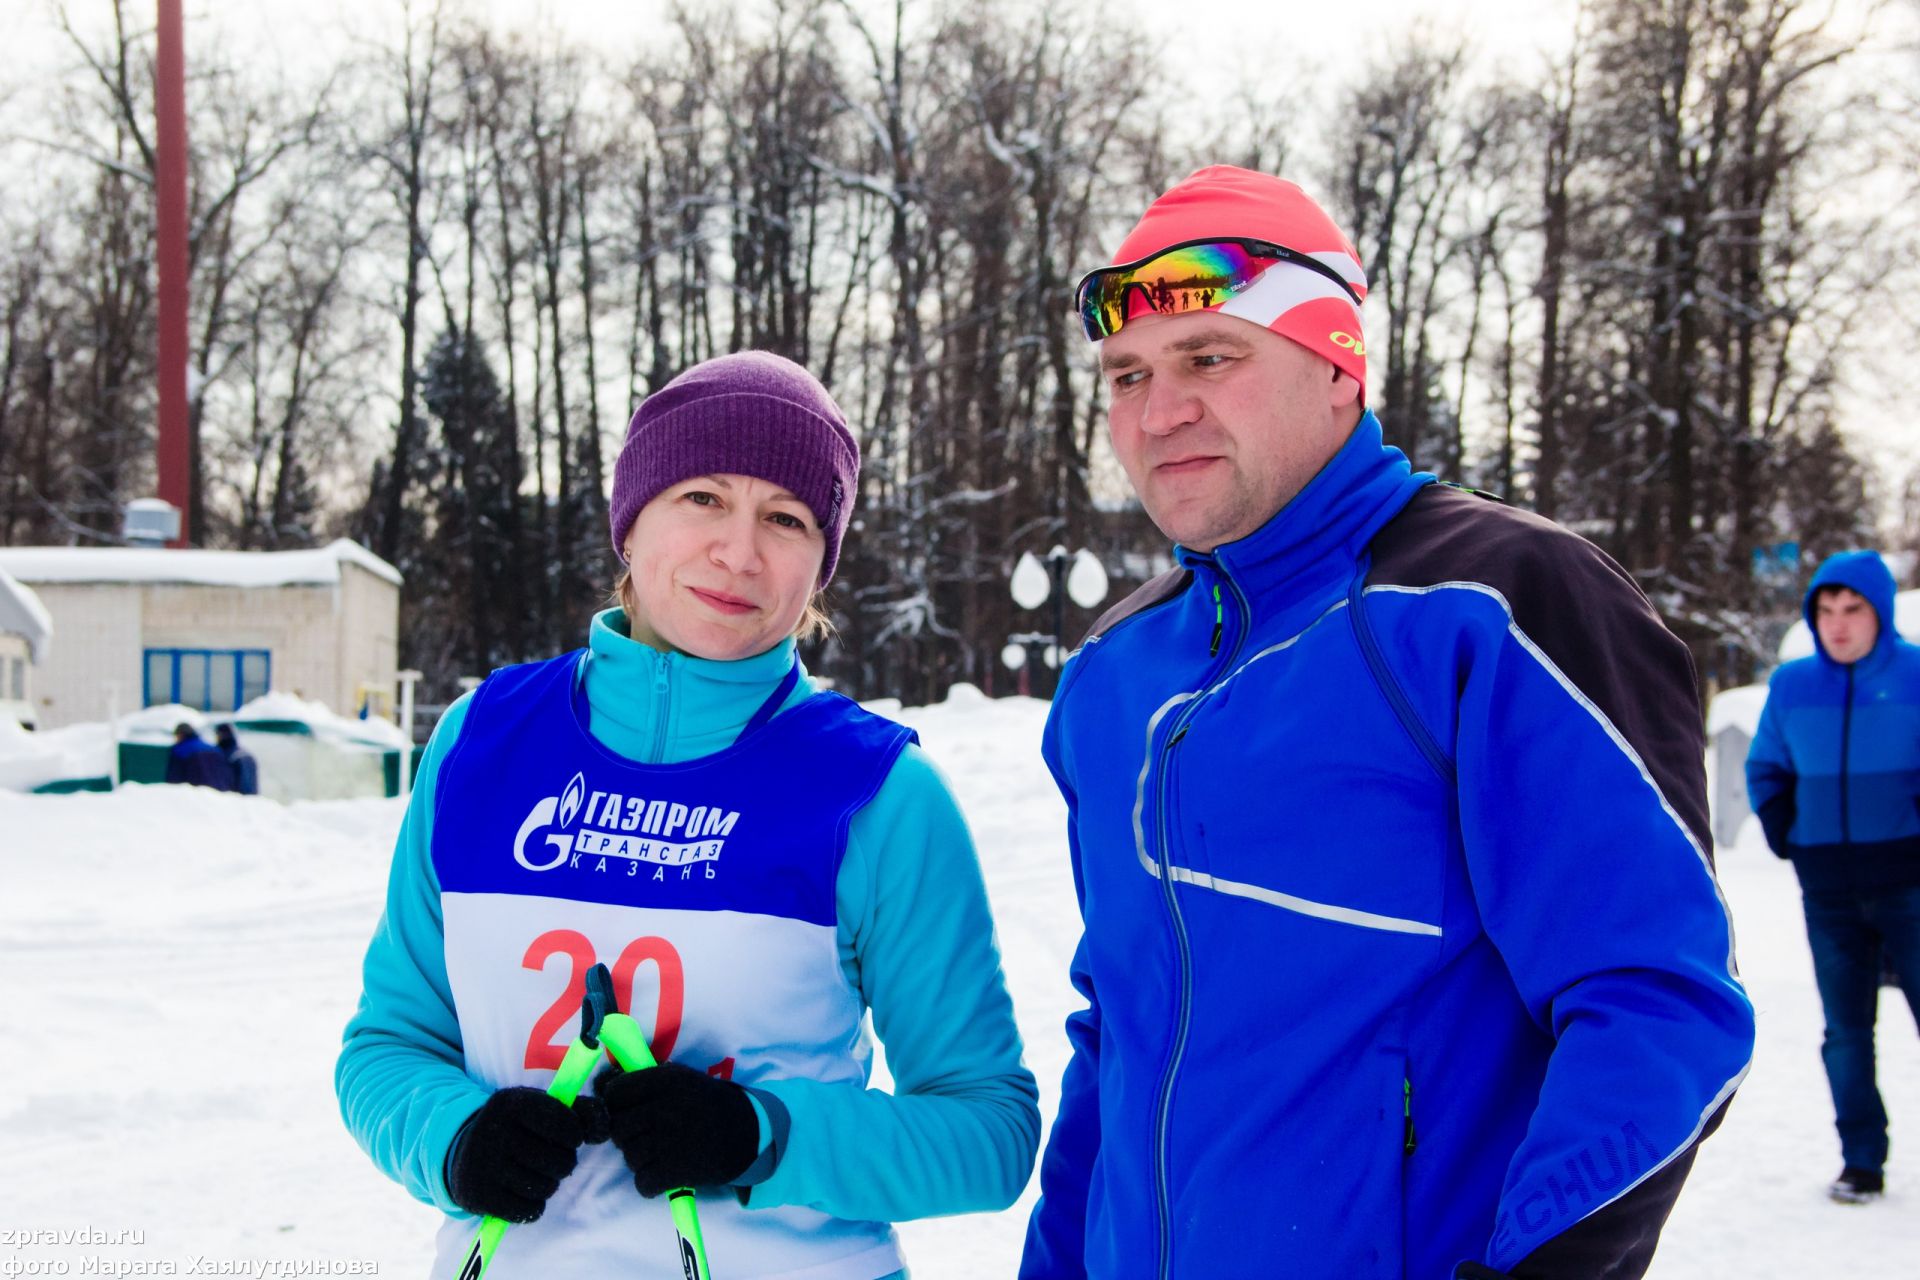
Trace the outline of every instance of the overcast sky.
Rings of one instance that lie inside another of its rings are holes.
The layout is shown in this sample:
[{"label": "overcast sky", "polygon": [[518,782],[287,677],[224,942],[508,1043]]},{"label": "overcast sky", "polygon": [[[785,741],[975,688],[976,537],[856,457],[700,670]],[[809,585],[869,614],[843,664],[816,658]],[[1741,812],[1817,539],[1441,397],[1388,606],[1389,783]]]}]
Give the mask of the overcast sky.
[{"label": "overcast sky", "polygon": [[[1464,33],[1482,62],[1526,80],[1571,43],[1576,0],[1243,0],[1080,0],[1130,19],[1179,83],[1191,86],[1197,119],[1219,114],[1228,93],[1253,78],[1280,91],[1297,82],[1305,93],[1337,85],[1343,72],[1414,29]],[[357,40],[387,42],[401,22],[402,0],[186,0],[188,53],[211,33],[271,71],[292,76],[321,67]],[[1920,329],[1920,289],[1895,290],[1883,315],[1900,342],[1862,345],[1842,423],[1856,447],[1890,478],[1920,465],[1920,376],[1914,375],[1913,334]],[[445,0],[449,9],[484,16],[501,28],[556,31],[617,60],[654,42],[669,10],[668,0]],[[1808,10],[1829,15],[1829,33],[1843,40],[1865,35],[1865,48],[1852,57],[1849,84],[1913,85],[1920,74],[1920,0],[1831,0]],[[54,0],[0,3],[0,45],[9,56],[0,84],[28,88],[71,73],[75,60],[58,27]],[[68,0],[66,7],[82,30],[102,30],[110,19],[108,0]],[[128,25],[151,25],[154,0],[128,0]],[[908,0],[909,21],[925,21],[940,6],[932,0]],[[891,13],[885,0],[853,0],[857,7],[879,15]],[[774,0],[742,0],[744,14],[765,14]],[[1873,196],[1850,190],[1834,197],[1858,201]]]},{"label": "overcast sky", "polygon": [[[1302,60],[1338,62],[1364,55],[1365,51],[1422,21],[1445,27],[1469,25],[1477,45],[1519,56],[1563,44],[1573,19],[1572,0],[1371,0],[1365,5],[1279,0],[1158,0],[1103,0],[1100,9],[1133,17],[1135,25],[1156,35],[1168,60],[1198,72],[1223,55],[1234,64],[1271,65],[1277,74],[1290,74]],[[218,27],[279,64],[293,65],[344,42],[349,32],[373,36],[383,22],[398,26],[401,0],[186,0],[188,30]],[[663,0],[457,0],[459,10],[488,16],[501,27],[554,28],[615,54],[645,44],[670,7]],[[53,0],[26,0],[0,6],[0,43],[36,61],[60,56]],[[111,9],[106,0],[67,0],[76,25],[104,24]],[[150,23],[154,0],[129,0],[129,22]],[[1202,97],[1217,80],[1200,73],[1190,81]],[[891,7],[872,0],[856,0],[857,7],[877,14]],[[909,14],[932,12],[929,0],[909,0]],[[743,10],[765,12],[772,0],[751,0]],[[416,10],[425,9],[431,0],[416,0]]]}]

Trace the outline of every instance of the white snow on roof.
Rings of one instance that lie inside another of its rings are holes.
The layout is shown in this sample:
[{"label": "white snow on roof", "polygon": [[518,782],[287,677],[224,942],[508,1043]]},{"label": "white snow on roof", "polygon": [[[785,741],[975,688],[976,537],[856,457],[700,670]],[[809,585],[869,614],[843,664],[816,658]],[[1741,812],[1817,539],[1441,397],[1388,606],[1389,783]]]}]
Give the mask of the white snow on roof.
[{"label": "white snow on roof", "polygon": [[102,777],[110,772],[113,744],[107,724],[92,723],[32,733],[16,725],[10,717],[0,716],[0,791],[13,790],[25,791],[56,780]]},{"label": "white snow on roof", "polygon": [[[1910,639],[1920,638],[1920,589],[1897,592],[1895,599],[1895,629],[1902,637]],[[1795,621],[1782,639],[1778,652],[1778,658],[1781,663],[1799,658],[1811,656],[1814,652],[1812,636],[1803,617]]]},{"label": "white snow on roof", "polygon": [[403,577],[393,566],[351,540],[337,539],[326,547],[307,550],[267,552],[117,548],[0,547],[0,569],[27,583],[172,583],[215,586],[252,587],[338,584],[342,565],[350,562],[398,587]]},{"label": "white snow on roof", "polygon": [[111,772],[116,741],[170,748],[176,726],[186,723],[211,743],[217,724],[233,724],[250,749],[260,744],[251,736],[260,722],[293,722],[305,725],[312,738],[331,750],[357,756],[395,749],[405,744],[404,734],[390,722],[376,718],[365,720],[339,715],[322,704],[285,693],[269,693],[232,712],[207,712],[177,704],[155,705],[124,714],[112,723],[89,722],[32,733],[16,725],[10,717],[0,715],[0,791],[25,791],[53,781],[107,776]]},{"label": "white snow on roof", "polygon": [[322,703],[283,692],[270,692],[247,703],[232,713],[214,717],[243,729],[251,722],[297,722],[305,725],[314,736],[338,745],[384,749],[406,746],[405,734],[391,722],[377,717],[362,719],[338,714]]},{"label": "white snow on roof", "polygon": [[53,633],[53,623],[43,604],[31,589],[0,568],[0,633],[11,633],[26,637],[35,664],[43,660],[46,646]]},{"label": "white snow on roof", "polygon": [[192,726],[200,735],[211,740],[215,717],[198,709],[174,703],[146,707],[124,714],[114,722],[117,737],[123,740],[148,744],[173,745],[175,728],[182,723]]}]

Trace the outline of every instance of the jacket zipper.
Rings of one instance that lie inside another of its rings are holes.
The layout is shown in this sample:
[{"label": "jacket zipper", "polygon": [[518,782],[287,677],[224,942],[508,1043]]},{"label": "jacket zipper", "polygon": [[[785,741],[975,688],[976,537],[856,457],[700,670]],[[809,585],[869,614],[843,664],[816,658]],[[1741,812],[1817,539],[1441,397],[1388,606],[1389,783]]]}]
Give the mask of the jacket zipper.
[{"label": "jacket zipper", "polygon": [[1404,1092],[1404,1131],[1403,1154],[1410,1157],[1418,1147],[1412,1108],[1413,1094],[1413,1087],[1409,1076],[1403,1078]]},{"label": "jacket zipper", "polygon": [[[1172,749],[1184,738],[1201,699],[1189,700],[1174,724],[1160,753],[1156,806],[1157,853],[1163,897],[1175,935],[1180,975],[1179,1003],[1173,1044],[1161,1081],[1156,1108],[1153,1154],[1158,1240],[1158,1276],[1166,1280],[1171,1278],[1170,1175],[1168,1155],[1171,1097],[1189,1033],[1192,997],[1190,944],[1173,884],[1167,802]],[[1213,567],[1232,592],[1242,622],[1227,661],[1210,669],[1199,687],[1203,691],[1214,683],[1221,671],[1230,670],[1242,647],[1250,625],[1250,607],[1236,583],[1216,561]],[[1211,592],[1215,607],[1215,622],[1209,645],[1209,657],[1217,657],[1224,627],[1224,612],[1217,583]]]},{"label": "jacket zipper", "polygon": [[667,665],[670,656],[662,654],[655,682],[656,697],[655,701],[656,731],[650,763],[664,763],[667,744],[671,692],[669,671]]},{"label": "jacket zipper", "polygon": [[1848,792],[1849,750],[1851,712],[1854,694],[1854,667],[1850,664],[1846,670],[1846,696],[1843,705],[1842,737],[1840,755],[1840,798],[1842,842],[1850,847],[1850,808]]}]

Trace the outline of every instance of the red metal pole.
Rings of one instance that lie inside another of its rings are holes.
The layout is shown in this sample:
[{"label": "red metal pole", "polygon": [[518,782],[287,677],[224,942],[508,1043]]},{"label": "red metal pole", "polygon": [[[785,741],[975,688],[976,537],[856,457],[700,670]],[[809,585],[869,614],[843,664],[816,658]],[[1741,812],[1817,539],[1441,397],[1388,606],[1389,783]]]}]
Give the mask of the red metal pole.
[{"label": "red metal pole", "polygon": [[189,361],[188,169],[184,58],[181,0],[158,0],[156,79],[156,207],[158,431],[157,436],[158,495],[181,512],[182,536],[170,546],[186,546],[191,502],[191,471],[187,377]]}]

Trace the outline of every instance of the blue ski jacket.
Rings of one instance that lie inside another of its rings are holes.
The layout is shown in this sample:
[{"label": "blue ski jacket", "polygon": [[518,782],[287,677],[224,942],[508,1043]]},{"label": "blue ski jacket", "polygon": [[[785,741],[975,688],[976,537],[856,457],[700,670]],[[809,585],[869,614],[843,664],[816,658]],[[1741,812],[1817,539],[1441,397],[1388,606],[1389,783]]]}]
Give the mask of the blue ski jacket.
[{"label": "blue ski jacket", "polygon": [[1070,973],[1088,1007],[1067,1022],[1072,1048],[1020,1274],[1028,1279],[1251,1276],[1441,1279],[1470,1261],[1516,1276],[1606,1280],[1641,1275],[1700,1138],[1714,1125],[1750,1062],[1754,1016],[1734,970],[1730,922],[1709,861],[1700,708],[1689,656],[1624,572],[1588,543],[1546,521],[1414,473],[1368,413],[1339,454],[1266,526],[1207,555],[1177,548],[1177,566],[1104,617],[1068,665],[1045,732],[1044,754],[1069,805],[1071,857],[1085,927]]},{"label": "blue ski jacket", "polygon": [[[924,752],[910,744],[893,764],[872,800],[852,815],[834,888],[839,968],[870,1013],[893,1079],[892,1092],[800,1078],[757,1081],[754,1100],[762,1122],[762,1158],[742,1183],[748,1210],[801,1206],[840,1219],[882,1222],[1006,1207],[1026,1184],[1039,1140],[1038,1090],[1025,1067],[973,842],[945,780]],[[426,751],[397,841],[382,917],[365,956],[363,995],[344,1036],[334,1081],[346,1126],[379,1167],[419,1199],[460,1218],[443,1180],[448,1148],[490,1091],[468,1072],[448,969],[442,892],[432,857],[441,774],[466,728],[474,697],[468,694],[443,716]],[[618,609],[593,620],[584,685],[593,739],[621,757],[646,764],[674,764],[712,755],[731,745],[796,661],[792,641],[740,662],[717,662],[657,651],[630,639]],[[803,672],[780,710],[792,710],[818,691]]]},{"label": "blue ski jacket", "polygon": [[165,779],[168,783],[197,785],[223,791],[236,790],[232,770],[223,754],[213,745],[195,735],[177,742],[169,748]]},{"label": "blue ski jacket", "polygon": [[[1815,573],[1803,606],[1816,653],[1781,665],[1770,679],[1768,696],[1746,765],[1750,802],[1776,855],[1791,859],[1805,889],[1810,891],[1871,892],[1920,884],[1920,648],[1900,638],[1895,626],[1895,580],[1882,559],[1873,551],[1850,551],[1830,556]],[[1856,663],[1840,664],[1827,655],[1815,623],[1816,595],[1827,585],[1847,586],[1867,599],[1879,617],[1879,634],[1874,648]]]}]

